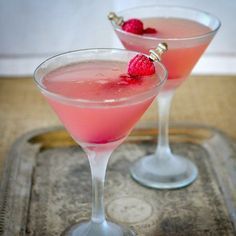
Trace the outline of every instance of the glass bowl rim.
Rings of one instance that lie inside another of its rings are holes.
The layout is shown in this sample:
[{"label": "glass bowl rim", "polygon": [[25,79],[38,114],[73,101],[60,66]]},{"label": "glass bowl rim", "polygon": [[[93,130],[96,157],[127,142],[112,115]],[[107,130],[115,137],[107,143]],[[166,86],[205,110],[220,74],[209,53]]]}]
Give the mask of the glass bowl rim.
[{"label": "glass bowl rim", "polygon": [[135,57],[135,55],[141,53],[139,52],[125,49],[113,48],[90,48],[86,49],[82,49],[69,51],[57,54],[47,59],[40,64],[35,70],[33,76],[35,82],[37,86],[43,94],[47,95],[50,97],[63,102],[80,106],[89,106],[102,107],[107,105],[110,106],[120,106],[132,103],[137,103],[143,98],[149,99],[152,96],[156,96],[155,91],[161,87],[167,79],[168,75],[167,69],[165,67],[162,63],[158,61],[154,62],[160,66],[164,73],[164,74],[158,83],[150,89],[146,91],[141,92],[135,95],[133,95],[116,99],[95,100],[87,99],[73,98],[67,97],[58,93],[53,92],[46,89],[41,82],[42,81],[41,76],[38,75],[39,70],[47,63],[53,62],[57,58],[72,54],[91,52],[97,53],[102,52],[110,52],[133,53]]},{"label": "glass bowl rim", "polygon": [[[165,9],[169,8],[174,9],[191,11],[200,13],[206,15],[206,16],[216,20],[217,21],[217,25],[215,28],[208,32],[203,34],[190,37],[174,37],[168,38],[156,37],[139,35],[130,33],[123,30],[117,25],[113,22],[111,20],[111,23],[114,29],[123,34],[130,35],[128,36],[136,37],[141,39],[145,39],[159,41],[166,41],[167,43],[171,41],[179,41],[194,40],[201,39],[216,33],[221,26],[221,22],[218,17],[212,14],[202,10],[195,8],[182,6],[174,5],[164,5],[155,4],[151,5],[147,5],[130,8],[125,9],[120,11],[116,11],[117,15],[122,16],[122,13],[126,13],[133,10],[147,8],[155,8],[153,7]],[[180,19],[184,19],[184,16],[183,18]]]}]

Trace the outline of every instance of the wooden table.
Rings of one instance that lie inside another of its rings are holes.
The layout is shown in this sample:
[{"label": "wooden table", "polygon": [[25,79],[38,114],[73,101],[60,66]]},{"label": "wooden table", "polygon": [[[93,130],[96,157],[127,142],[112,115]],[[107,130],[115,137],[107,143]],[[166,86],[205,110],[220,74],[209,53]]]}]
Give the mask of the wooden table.
[{"label": "wooden table", "polygon": [[[171,121],[191,122],[210,125],[222,130],[230,136],[236,139],[236,127],[235,123],[236,119],[236,76],[231,77],[221,76],[218,77],[214,76],[192,76],[192,78],[185,82],[178,90],[174,99],[171,114]],[[33,129],[51,126],[60,124],[60,122],[48,105],[34,84],[32,78],[0,78],[0,132],[1,136],[0,147],[0,173],[2,171],[4,159],[7,153],[15,139],[24,133]],[[150,123],[155,125],[157,118],[156,104],[154,103],[138,124],[138,126],[145,126]]]}]

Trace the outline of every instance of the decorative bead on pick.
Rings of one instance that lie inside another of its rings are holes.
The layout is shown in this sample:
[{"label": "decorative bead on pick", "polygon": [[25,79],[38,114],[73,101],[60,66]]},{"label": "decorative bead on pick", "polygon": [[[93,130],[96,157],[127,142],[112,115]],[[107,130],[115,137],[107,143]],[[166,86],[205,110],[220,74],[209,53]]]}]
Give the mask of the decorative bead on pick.
[{"label": "decorative bead on pick", "polygon": [[159,43],[156,49],[153,49],[149,50],[150,54],[149,58],[153,61],[161,61],[162,54],[166,52],[168,50],[168,46],[167,43],[163,42],[161,43]]},{"label": "decorative bead on pick", "polygon": [[110,12],[108,15],[108,19],[111,21],[114,21],[116,25],[117,24],[118,26],[122,26],[124,22],[124,21],[123,17],[119,16],[117,16],[114,12]]}]

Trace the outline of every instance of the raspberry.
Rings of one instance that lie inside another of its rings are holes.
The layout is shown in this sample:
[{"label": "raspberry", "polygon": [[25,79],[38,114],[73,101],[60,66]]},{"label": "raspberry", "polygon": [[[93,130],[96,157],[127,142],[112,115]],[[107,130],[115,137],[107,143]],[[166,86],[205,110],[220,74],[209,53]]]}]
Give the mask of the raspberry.
[{"label": "raspberry", "polygon": [[142,21],[141,21],[138,19],[131,19],[129,20],[124,22],[122,26],[122,29],[127,32],[135,34],[142,35],[143,33],[143,25]]},{"label": "raspberry", "polygon": [[134,76],[144,76],[151,75],[155,73],[155,68],[154,64],[149,58],[144,55],[140,54],[139,54],[130,60],[130,61],[128,65],[128,71],[129,75]]},{"label": "raspberry", "polygon": [[151,28],[149,27],[143,30],[144,35],[145,34],[156,34],[158,32],[155,28]]}]

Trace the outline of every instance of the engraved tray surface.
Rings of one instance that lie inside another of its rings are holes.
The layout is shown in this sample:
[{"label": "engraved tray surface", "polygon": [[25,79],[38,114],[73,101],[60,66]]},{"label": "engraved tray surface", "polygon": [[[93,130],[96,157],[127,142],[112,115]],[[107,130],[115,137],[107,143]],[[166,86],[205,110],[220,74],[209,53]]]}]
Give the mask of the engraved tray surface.
[{"label": "engraved tray surface", "polygon": [[[143,187],[135,182],[129,175],[129,167],[136,159],[154,151],[156,146],[156,140],[157,130],[151,129],[135,130],[123,144],[115,150],[111,157],[107,171],[105,187],[105,205],[107,218],[115,222],[129,226],[140,236],[193,235],[212,235],[216,236],[235,235],[236,217],[236,144],[219,131],[208,127],[193,125],[179,125],[171,128],[170,135],[173,152],[187,156],[198,165],[199,177],[190,187],[177,190],[157,190]],[[79,221],[88,219],[91,212],[91,179],[88,161],[82,150],[70,138],[63,128],[58,127],[33,131],[19,138],[12,147],[9,153],[1,181],[0,210],[0,235],[9,236],[21,235],[40,236],[53,236],[60,235],[69,226]]]}]

